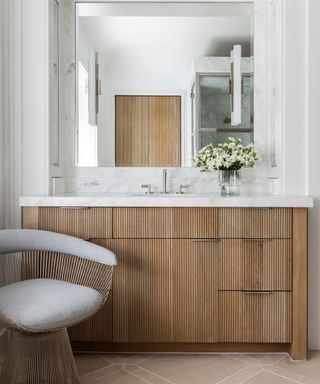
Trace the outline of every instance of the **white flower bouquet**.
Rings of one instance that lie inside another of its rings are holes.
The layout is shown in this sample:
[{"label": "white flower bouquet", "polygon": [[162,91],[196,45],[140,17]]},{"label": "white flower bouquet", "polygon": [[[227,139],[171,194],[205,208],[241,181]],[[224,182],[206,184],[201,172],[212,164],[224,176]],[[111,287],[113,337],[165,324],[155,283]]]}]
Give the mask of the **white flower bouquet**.
[{"label": "white flower bouquet", "polygon": [[260,155],[254,150],[254,146],[252,143],[246,146],[242,146],[242,140],[229,137],[228,142],[223,144],[219,144],[218,147],[214,147],[211,143],[200,150],[195,156],[193,160],[193,165],[202,171],[223,170],[239,170],[244,167],[253,167],[256,160],[260,160]]}]

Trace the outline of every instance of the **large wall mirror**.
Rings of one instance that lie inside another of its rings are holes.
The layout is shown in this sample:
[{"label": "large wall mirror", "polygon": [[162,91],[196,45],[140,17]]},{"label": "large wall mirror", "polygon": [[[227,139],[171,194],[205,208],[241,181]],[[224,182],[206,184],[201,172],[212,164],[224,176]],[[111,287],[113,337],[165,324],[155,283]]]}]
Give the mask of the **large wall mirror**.
[{"label": "large wall mirror", "polygon": [[254,141],[253,42],[253,3],[222,3],[76,3],[76,132],[77,154],[76,165],[98,167],[170,167],[191,166],[194,153],[207,144],[224,142],[230,136],[242,138],[245,143]]}]

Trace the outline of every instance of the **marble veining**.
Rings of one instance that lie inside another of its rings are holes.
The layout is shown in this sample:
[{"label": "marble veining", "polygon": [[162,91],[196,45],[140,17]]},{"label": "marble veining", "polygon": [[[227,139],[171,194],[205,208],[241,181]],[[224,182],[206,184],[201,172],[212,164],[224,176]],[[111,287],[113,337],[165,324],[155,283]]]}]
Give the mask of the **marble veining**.
[{"label": "marble veining", "polygon": [[25,196],[20,198],[20,205],[25,207],[30,206],[36,206],[57,207],[64,206],[69,207],[73,206],[82,207],[293,207],[300,207],[311,208],[313,205],[313,198],[306,196],[287,196],[283,195],[275,196],[254,194],[250,195],[243,195],[235,197],[227,197],[216,194],[192,194],[178,195],[174,194],[164,195],[157,194],[153,195],[144,195],[140,194],[132,195],[131,194],[65,194],[53,196]]}]

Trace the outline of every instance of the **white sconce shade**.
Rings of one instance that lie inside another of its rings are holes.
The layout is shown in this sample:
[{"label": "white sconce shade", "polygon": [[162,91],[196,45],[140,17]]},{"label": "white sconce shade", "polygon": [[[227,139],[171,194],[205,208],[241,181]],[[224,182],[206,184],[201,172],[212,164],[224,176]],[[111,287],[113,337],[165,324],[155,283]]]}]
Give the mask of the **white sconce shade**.
[{"label": "white sconce shade", "polygon": [[97,86],[98,74],[97,53],[95,47],[89,47],[88,56],[88,98],[89,120],[89,124],[93,126],[97,126],[98,104],[98,93]]},{"label": "white sconce shade", "polygon": [[231,125],[234,126],[241,124],[242,117],[241,115],[242,93],[242,72],[241,67],[242,49],[241,45],[234,45],[233,49],[231,52],[231,81],[232,85],[231,98],[232,98],[231,103],[232,107],[231,108]]}]

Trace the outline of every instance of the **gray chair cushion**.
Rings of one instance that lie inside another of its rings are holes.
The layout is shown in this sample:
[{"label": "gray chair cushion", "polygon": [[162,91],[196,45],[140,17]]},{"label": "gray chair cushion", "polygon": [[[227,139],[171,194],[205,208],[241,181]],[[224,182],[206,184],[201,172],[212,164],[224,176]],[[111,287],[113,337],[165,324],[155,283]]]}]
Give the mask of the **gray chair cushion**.
[{"label": "gray chair cushion", "polygon": [[57,280],[47,279],[32,279],[5,286],[0,288],[0,318],[5,324],[17,327],[24,330],[32,332],[43,332],[66,327],[85,319],[89,317],[97,311],[101,306],[103,302],[102,295],[94,289]]}]

